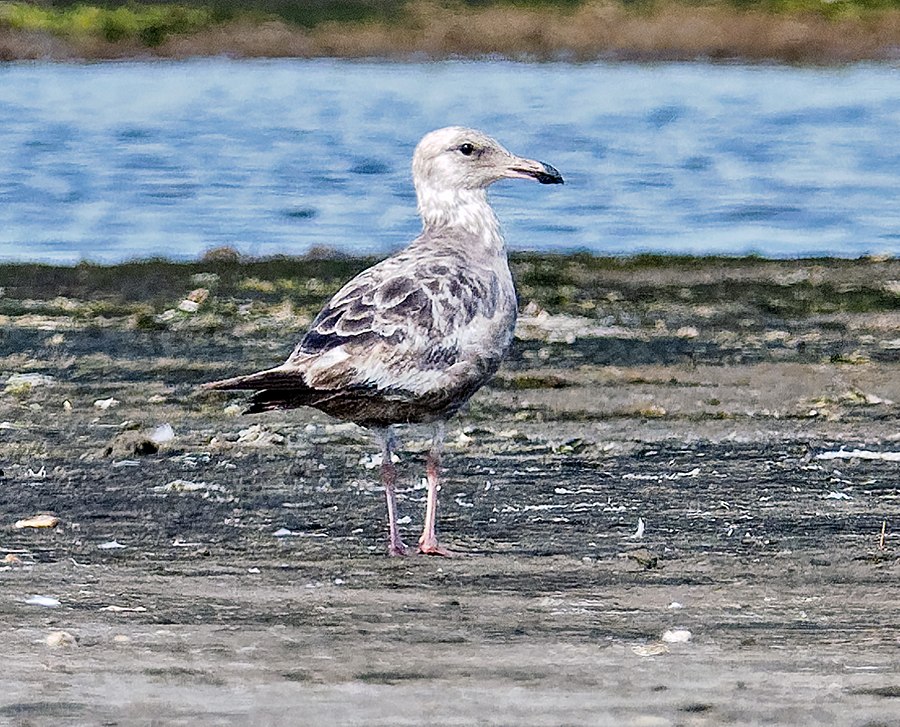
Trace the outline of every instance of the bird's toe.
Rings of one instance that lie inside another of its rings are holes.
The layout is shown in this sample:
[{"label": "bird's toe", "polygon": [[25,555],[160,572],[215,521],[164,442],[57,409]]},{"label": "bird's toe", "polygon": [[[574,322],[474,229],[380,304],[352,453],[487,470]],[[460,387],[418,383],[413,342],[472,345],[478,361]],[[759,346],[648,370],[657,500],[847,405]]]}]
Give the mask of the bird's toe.
[{"label": "bird's toe", "polygon": [[420,553],[427,555],[432,555],[446,557],[448,558],[453,557],[454,553],[442,545],[435,540],[421,540],[418,549]]}]

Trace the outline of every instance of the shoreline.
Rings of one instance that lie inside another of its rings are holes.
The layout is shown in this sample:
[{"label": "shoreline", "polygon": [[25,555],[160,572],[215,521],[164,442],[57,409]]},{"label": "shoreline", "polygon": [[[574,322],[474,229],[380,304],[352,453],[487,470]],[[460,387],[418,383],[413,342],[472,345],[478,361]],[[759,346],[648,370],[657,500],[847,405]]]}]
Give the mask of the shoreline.
[{"label": "shoreline", "polygon": [[[520,313],[516,351],[508,365],[517,370],[539,365],[535,352],[545,348],[567,366],[653,364],[679,359],[696,363],[770,362],[894,362],[900,359],[894,328],[900,328],[900,259],[882,257],[787,259],[702,257],[643,255],[624,258],[517,252],[509,258],[518,293]],[[260,356],[259,369],[271,361],[269,345],[300,335],[327,300],[349,279],[378,258],[314,255],[245,260],[218,250],[197,261],[179,262],[158,259],[106,265],[84,263],[71,266],[24,263],[0,263],[0,334],[0,359],[6,354],[8,371],[18,370],[16,343],[60,335],[60,343],[44,343],[31,369],[55,368],[54,355],[64,350],[63,339],[92,330],[108,332],[113,357],[116,337],[139,340],[156,336],[208,336],[224,349],[213,358],[227,358],[232,346],[250,346]]]},{"label": "shoreline", "polygon": [[833,65],[867,61],[890,62],[900,59],[900,10],[838,11],[741,9],[725,3],[694,7],[673,2],[657,4],[643,10],[616,3],[592,2],[561,8],[549,6],[525,7],[497,4],[480,7],[447,6],[432,2],[411,2],[401,6],[391,18],[356,22],[323,21],[305,28],[271,15],[217,21],[175,24],[141,25],[140,17],[121,30],[109,31],[109,22],[99,30],[74,32],[58,24],[6,20],[0,11],[0,61],[48,60],[52,61],[155,60],[223,56],[235,58],[327,58],[396,60],[400,62],[498,58],[532,62],[669,62],[680,61]]}]

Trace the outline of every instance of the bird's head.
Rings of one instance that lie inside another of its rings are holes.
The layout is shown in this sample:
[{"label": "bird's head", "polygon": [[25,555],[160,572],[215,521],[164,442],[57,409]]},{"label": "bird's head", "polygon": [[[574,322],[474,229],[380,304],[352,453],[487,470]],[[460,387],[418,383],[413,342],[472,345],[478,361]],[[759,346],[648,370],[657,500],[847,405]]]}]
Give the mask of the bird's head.
[{"label": "bird's head", "polygon": [[547,164],[513,155],[495,140],[478,131],[460,127],[448,127],[428,133],[419,143],[413,156],[413,173],[418,201],[418,209],[425,229],[451,228],[464,230],[483,239],[489,249],[502,248],[502,239],[499,235],[497,220],[487,202],[486,189],[493,183],[503,179],[533,179],[545,184],[563,184],[563,179],[557,170]]},{"label": "bird's head", "polygon": [[419,143],[413,156],[413,171],[415,184],[420,196],[425,189],[440,192],[455,190],[485,189],[493,183],[503,179],[532,179],[544,184],[563,184],[563,178],[555,168],[541,162],[513,155],[495,140],[476,130],[453,126],[430,132]]}]

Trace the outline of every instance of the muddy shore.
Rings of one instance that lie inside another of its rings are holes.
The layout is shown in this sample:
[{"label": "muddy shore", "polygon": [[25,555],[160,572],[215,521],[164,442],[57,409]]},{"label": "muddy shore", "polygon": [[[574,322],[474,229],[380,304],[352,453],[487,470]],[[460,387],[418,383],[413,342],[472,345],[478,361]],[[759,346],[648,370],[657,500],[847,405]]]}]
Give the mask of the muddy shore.
[{"label": "muddy shore", "polygon": [[[369,434],[309,410],[240,417],[240,397],[197,392],[202,381],[280,363],[327,294],[368,261],[351,259],[210,260],[180,264],[155,262],[109,267],[0,266],[0,482],[0,629],[0,724],[25,725],[533,725],[900,725],[900,565],[900,430],[900,261],[889,259],[788,261],[656,258],[620,260],[520,254],[513,260],[523,309],[514,350],[496,378],[449,427],[438,533],[458,558],[386,558],[384,507]],[[408,542],[414,541],[423,513],[422,460],[429,432],[412,427],[402,430],[400,509]],[[39,514],[59,519],[53,527],[31,527]]]}]

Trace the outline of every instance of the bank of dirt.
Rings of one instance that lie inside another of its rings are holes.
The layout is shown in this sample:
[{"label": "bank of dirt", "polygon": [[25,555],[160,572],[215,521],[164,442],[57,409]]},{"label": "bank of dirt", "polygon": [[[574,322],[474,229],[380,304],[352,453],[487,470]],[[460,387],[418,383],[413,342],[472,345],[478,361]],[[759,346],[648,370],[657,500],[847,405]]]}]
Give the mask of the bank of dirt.
[{"label": "bank of dirt", "polygon": [[[639,259],[627,261],[521,255],[514,262],[524,309],[515,347],[500,374],[449,427],[438,532],[458,558],[386,558],[384,507],[372,442],[365,431],[306,410],[241,417],[238,397],[197,392],[201,382],[282,361],[325,295],[364,261],[293,260],[66,268],[0,266],[2,499],[0,503],[0,655],[0,723],[15,725],[415,725],[899,725],[900,603],[897,557],[900,380],[897,376],[900,264],[890,260],[800,261]],[[414,542],[424,509],[423,460],[428,431],[402,428],[400,507],[406,539]],[[54,527],[16,527],[40,513],[60,519]]]}]

